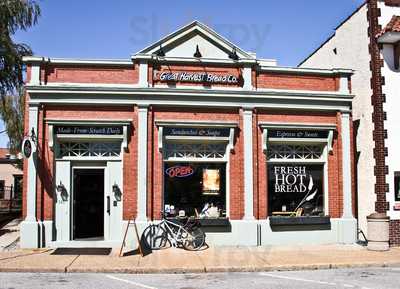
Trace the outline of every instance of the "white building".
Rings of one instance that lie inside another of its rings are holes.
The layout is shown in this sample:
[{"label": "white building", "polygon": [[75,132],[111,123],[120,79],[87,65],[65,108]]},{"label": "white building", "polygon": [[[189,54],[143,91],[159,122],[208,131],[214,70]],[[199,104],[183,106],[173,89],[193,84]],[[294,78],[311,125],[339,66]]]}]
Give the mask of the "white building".
[{"label": "white building", "polygon": [[400,156],[398,149],[400,145],[400,136],[397,131],[400,125],[400,114],[396,113],[400,102],[398,94],[400,87],[399,58],[400,52],[400,0],[371,0],[366,2],[336,28],[335,33],[303,62],[298,66],[312,68],[329,68],[342,67],[356,70],[352,80],[352,91],[356,96],[353,102],[353,115],[356,129],[357,174],[358,220],[360,229],[367,234],[366,221],[366,216],[375,211],[388,214],[391,218],[391,245],[400,244],[399,230],[400,226],[400,166],[396,161]]}]

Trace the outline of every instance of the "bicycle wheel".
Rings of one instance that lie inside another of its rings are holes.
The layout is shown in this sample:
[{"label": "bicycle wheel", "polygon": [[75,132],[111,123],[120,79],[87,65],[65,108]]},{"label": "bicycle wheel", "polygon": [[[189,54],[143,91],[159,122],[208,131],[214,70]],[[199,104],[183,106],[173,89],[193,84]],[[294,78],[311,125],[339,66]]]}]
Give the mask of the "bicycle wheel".
[{"label": "bicycle wheel", "polygon": [[158,225],[151,224],[144,230],[143,235],[143,239],[144,245],[148,248],[152,250],[157,250],[161,249],[166,248],[169,243],[167,235],[167,233],[162,226]]},{"label": "bicycle wheel", "polygon": [[200,249],[204,246],[205,242],[205,234],[199,227],[195,227],[187,230],[187,234],[188,233],[186,237],[183,241],[183,245],[184,249],[191,251],[195,251]]}]

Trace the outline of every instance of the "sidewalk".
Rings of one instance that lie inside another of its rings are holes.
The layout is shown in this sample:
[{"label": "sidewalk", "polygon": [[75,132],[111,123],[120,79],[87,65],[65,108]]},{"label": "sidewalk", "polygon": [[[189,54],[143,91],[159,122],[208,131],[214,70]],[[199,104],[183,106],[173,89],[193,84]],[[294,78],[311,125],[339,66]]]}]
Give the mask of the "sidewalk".
[{"label": "sidewalk", "polygon": [[186,273],[244,271],[300,270],[311,269],[320,269],[377,266],[381,267],[388,266],[400,266],[400,248],[393,248],[386,252],[372,252],[363,247],[356,245],[326,245],[324,246],[268,247],[249,248],[217,247],[197,252],[191,252],[173,248],[153,252],[147,256],[133,255],[122,257],[117,256],[119,250],[114,250],[108,255],[86,255],[81,252],[73,254],[73,249],[71,254],[55,255],[53,249],[41,250],[19,250],[0,253],[0,272],[87,272],[142,273]]}]

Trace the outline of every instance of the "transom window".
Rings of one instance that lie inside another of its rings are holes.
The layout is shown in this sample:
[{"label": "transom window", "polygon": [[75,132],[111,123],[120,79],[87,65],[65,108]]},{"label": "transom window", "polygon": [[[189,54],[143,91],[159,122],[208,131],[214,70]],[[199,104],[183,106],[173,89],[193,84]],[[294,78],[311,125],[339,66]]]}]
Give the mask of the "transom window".
[{"label": "transom window", "polygon": [[317,160],[322,158],[324,149],[324,146],[320,145],[312,145],[302,144],[298,145],[298,144],[294,145],[290,144],[270,144],[268,147],[267,154],[268,160],[278,159],[281,160]]},{"label": "transom window", "polygon": [[171,143],[173,142],[165,144],[163,152],[164,156],[164,161],[173,158],[174,159],[224,159],[226,152],[226,143]]},{"label": "transom window", "polygon": [[119,157],[121,152],[121,142],[61,142],[59,148],[59,157]]}]

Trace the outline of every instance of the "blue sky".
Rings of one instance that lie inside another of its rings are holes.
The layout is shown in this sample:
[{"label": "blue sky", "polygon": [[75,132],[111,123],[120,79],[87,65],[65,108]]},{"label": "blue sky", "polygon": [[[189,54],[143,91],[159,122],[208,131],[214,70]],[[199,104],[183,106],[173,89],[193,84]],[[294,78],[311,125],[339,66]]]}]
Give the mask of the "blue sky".
[{"label": "blue sky", "polygon": [[[336,26],[362,4],[365,0],[290,0],[282,1],[272,0],[236,1],[218,0],[186,1],[182,0],[146,1],[122,0],[71,0],[65,1],[39,0],[43,14],[36,26],[26,32],[19,32],[13,37],[16,41],[26,43],[31,46],[35,55],[52,57],[99,58],[126,58],[165,35],[196,19],[208,25],[246,51],[256,52],[259,58],[270,58],[277,59],[280,66],[295,66],[308,55],[332,34]],[[7,146],[7,139],[4,135],[0,137],[0,146]]]}]

